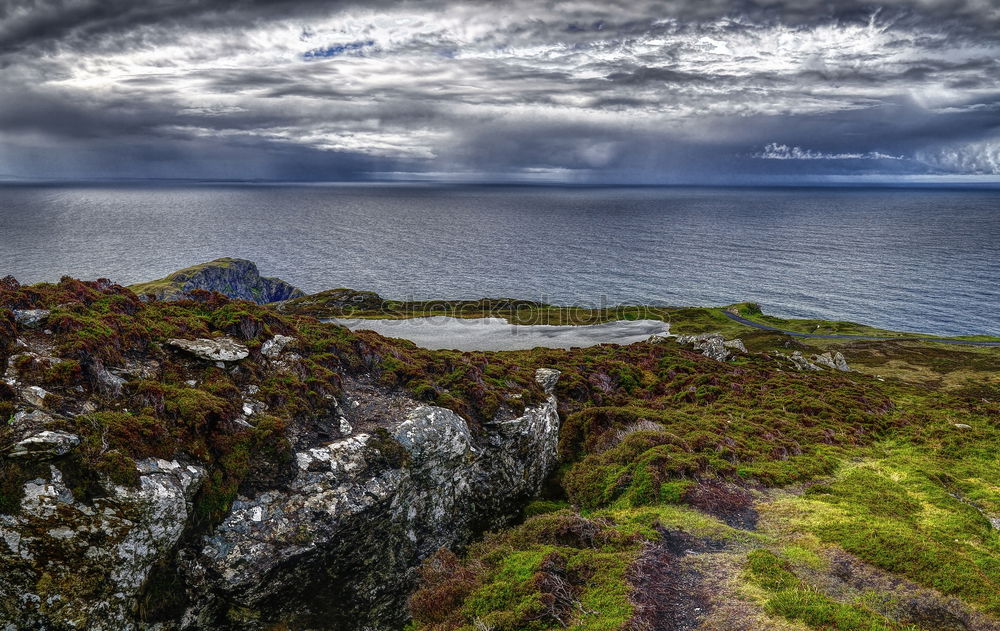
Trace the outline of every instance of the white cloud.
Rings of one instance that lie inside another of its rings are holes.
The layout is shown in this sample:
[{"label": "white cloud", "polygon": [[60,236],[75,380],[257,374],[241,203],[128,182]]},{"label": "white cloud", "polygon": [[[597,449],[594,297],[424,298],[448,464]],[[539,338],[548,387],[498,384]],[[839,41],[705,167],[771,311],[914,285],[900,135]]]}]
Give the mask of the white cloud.
[{"label": "white cloud", "polygon": [[[602,97],[629,96],[628,114],[654,120],[680,120],[708,115],[729,116],[812,114],[868,107],[899,92],[919,93],[915,88],[851,83],[851,74],[902,72],[914,62],[945,61],[957,64],[969,56],[960,48],[940,46],[945,35],[893,28],[874,19],[866,23],[799,26],[749,24],[726,18],[698,24],[667,22],[627,36],[610,31],[580,39],[565,32],[565,25],[556,13],[524,5],[522,11],[457,6],[447,16],[404,10],[333,15],[304,25],[298,21],[255,24],[245,29],[174,33],[166,42],[109,53],[58,52],[44,60],[50,85],[86,91],[90,97],[169,103],[180,114],[204,113],[222,128],[227,112],[273,112],[274,98],[288,99],[286,125],[302,132],[281,134],[286,140],[320,148],[341,148],[342,142],[329,143],[314,121],[294,121],[303,106],[293,98],[274,96],[270,85],[249,80],[243,87],[221,89],[215,79],[221,74],[253,70],[296,92],[333,102],[349,100],[377,108],[395,100],[418,100],[448,108],[458,104],[484,108],[517,108],[529,102],[569,116],[604,107]],[[649,80],[622,87],[604,79],[610,74],[635,68],[670,71],[698,79],[690,83]],[[800,74],[808,72],[838,74],[846,77],[836,88],[804,87]],[[418,138],[427,135],[426,123],[396,132]],[[338,51],[328,58],[306,59],[309,52],[326,49]],[[991,51],[1000,56],[1000,44]],[[968,53],[983,54],[982,47]]]},{"label": "white cloud", "polygon": [[916,155],[918,160],[927,164],[936,169],[955,173],[979,175],[1000,175],[1000,138],[923,150]]},{"label": "white cloud", "polygon": [[844,152],[832,153],[822,152],[776,143],[771,143],[766,145],[762,151],[753,154],[753,158],[772,160],[903,160],[904,157],[874,151],[864,152]]},{"label": "white cloud", "polygon": [[[807,161],[820,168],[823,160],[903,160],[921,147],[903,142],[878,151],[823,152],[790,144],[789,138],[816,138],[773,123],[839,117],[860,122],[871,111],[869,129],[880,131],[876,118],[903,102],[920,116],[956,116],[988,107],[998,92],[1000,40],[957,37],[930,20],[892,21],[877,14],[863,20],[774,19],[774,13],[724,17],[707,11],[698,21],[665,16],[657,4],[584,1],[549,3],[515,0],[503,3],[449,3],[445,10],[416,3],[389,3],[369,8],[328,6],[327,13],[290,14],[264,19],[220,13],[207,28],[183,20],[139,21],[129,29],[88,40],[83,32],[3,69],[12,96],[21,84],[68,107],[76,105],[89,125],[94,117],[107,127],[88,133],[111,133],[117,120],[131,138],[212,138],[245,146],[251,140],[310,151],[358,154],[380,160],[412,161],[419,164],[382,164],[379,168],[425,170],[506,168],[516,170],[563,168],[600,171],[630,159],[650,163],[676,145],[683,158],[648,167],[655,172],[687,167],[690,147],[718,148],[720,159]],[[481,132],[491,128],[580,135],[509,159],[512,164],[478,164],[532,142],[497,136],[484,145]],[[923,162],[986,171],[989,151],[969,157],[930,156]],[[71,126],[32,122],[56,136]],[[635,150],[636,138],[657,145],[646,156]],[[778,141],[751,155],[753,149],[774,138]],[[857,136],[881,148],[877,138]],[[948,134],[926,134],[934,142]],[[794,161],[768,167],[794,167]]]}]

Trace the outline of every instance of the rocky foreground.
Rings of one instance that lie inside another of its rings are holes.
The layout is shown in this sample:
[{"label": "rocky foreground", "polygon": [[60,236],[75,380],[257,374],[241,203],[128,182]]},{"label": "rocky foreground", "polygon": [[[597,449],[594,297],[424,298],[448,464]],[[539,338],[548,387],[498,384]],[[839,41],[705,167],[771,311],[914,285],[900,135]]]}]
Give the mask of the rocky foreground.
[{"label": "rocky foreground", "polygon": [[[103,281],[21,286],[9,276],[0,285],[0,536],[0,629],[338,629],[612,629],[721,630],[808,629],[1000,630],[1000,407],[988,388],[943,390],[877,380],[853,371],[840,351],[804,353],[778,337],[767,339],[785,350],[763,350],[714,335],[656,339],[625,347],[490,353],[431,351],[193,287],[170,302]],[[997,361],[986,349],[976,361]]]}]

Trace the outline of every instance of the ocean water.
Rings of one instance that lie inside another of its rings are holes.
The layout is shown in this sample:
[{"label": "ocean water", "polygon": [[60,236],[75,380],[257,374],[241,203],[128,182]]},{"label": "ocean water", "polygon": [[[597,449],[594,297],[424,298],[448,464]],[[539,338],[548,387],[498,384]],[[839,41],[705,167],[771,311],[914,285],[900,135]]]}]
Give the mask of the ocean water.
[{"label": "ocean water", "polygon": [[882,327],[939,334],[1000,334],[1000,191],[826,189],[544,188],[351,185],[325,186],[116,185],[112,186],[0,186],[0,275],[12,274],[23,282],[54,281],[64,274],[87,279],[106,277],[125,284],[161,277],[176,269],[224,255],[256,260],[263,274],[282,277],[310,293],[335,286],[372,290],[393,299],[512,297],[593,306],[620,304],[718,305],[747,300],[759,302],[768,314],[853,320]]}]

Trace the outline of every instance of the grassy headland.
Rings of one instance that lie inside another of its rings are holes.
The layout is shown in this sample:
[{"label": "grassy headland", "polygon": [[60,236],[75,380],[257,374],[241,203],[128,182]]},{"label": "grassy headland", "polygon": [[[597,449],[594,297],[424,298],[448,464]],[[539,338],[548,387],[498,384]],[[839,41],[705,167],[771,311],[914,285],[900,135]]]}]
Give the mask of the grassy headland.
[{"label": "grassy headland", "polygon": [[[629,629],[802,629],[885,630],[994,629],[1000,621],[1000,350],[904,341],[813,340],[753,329],[729,319],[722,309],[625,308],[593,311],[513,301],[452,302],[465,317],[506,316],[520,323],[577,323],[657,316],[679,333],[719,332],[745,340],[749,352],[722,364],[670,341],[564,350],[540,349],[502,353],[435,351],[318,321],[314,316],[391,316],[376,295],[341,289],[268,307],[200,291],[179,302],[143,301],[125,287],[65,279],[56,284],[22,286],[9,278],[0,283],[0,362],[47,392],[40,406],[56,428],[77,433],[83,440],[65,468],[68,486],[85,498],[100,475],[134,485],[136,458],[179,456],[207,467],[210,477],[194,500],[201,530],[209,529],[227,512],[236,494],[281,480],[293,456],[291,436],[305,424],[323,421],[318,415],[352,378],[458,411],[474,428],[543,400],[533,372],[542,366],[563,371],[556,390],[562,424],[558,467],[542,495],[526,507],[524,522],[463,550],[441,550],[421,568],[421,587],[410,599],[414,630]],[[210,338],[237,337],[251,352],[236,371],[193,360],[166,348],[169,337]],[[25,484],[47,464],[2,459],[0,463],[0,513],[17,509]],[[791,371],[778,353],[842,350],[856,373]],[[273,371],[261,355],[262,343],[277,334],[290,336],[297,360],[289,370]],[[251,385],[268,412],[241,424],[238,402]],[[0,419],[11,419],[22,404],[14,388],[0,384]],[[14,309],[48,309],[43,322],[31,329],[15,322]],[[399,303],[410,314],[443,315],[433,303]],[[101,384],[109,367],[123,374],[120,393]],[[0,449],[16,437],[10,422],[0,425]],[[143,369],[156,363],[159,378],[151,380]],[[859,332],[837,322],[829,330]],[[783,328],[814,325],[781,320]],[[46,354],[23,352],[25,344]]]}]

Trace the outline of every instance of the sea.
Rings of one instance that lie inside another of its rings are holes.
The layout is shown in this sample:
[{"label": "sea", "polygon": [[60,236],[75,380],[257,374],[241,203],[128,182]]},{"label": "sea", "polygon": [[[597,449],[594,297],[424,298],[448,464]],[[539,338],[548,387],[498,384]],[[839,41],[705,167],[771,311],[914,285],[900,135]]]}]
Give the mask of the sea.
[{"label": "sea", "polygon": [[1000,334],[1000,190],[817,188],[622,188],[338,184],[113,184],[75,185],[0,185],[0,276],[12,275],[23,283],[52,282],[64,275],[85,279],[108,278],[124,285],[159,278],[179,268],[225,256],[255,260],[262,274],[280,277],[308,292],[339,287],[371,290],[391,299],[465,299],[509,297],[594,307],[622,304],[723,305],[750,300],[777,316],[850,320],[884,328],[944,335]]}]

